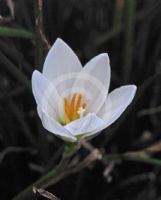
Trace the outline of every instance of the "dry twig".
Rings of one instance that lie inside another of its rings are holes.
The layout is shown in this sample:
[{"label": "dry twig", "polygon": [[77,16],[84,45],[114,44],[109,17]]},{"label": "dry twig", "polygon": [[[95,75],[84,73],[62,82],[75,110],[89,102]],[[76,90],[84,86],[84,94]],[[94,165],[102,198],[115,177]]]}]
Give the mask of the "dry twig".
[{"label": "dry twig", "polygon": [[48,199],[53,200],[61,200],[58,198],[53,194],[41,188],[39,188],[33,187],[33,192],[34,194],[38,193],[42,196]]}]

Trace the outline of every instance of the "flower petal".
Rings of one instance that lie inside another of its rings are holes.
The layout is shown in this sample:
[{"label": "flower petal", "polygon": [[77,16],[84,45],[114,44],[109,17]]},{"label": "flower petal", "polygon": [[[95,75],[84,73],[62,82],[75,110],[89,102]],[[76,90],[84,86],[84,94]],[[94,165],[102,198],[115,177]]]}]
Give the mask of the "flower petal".
[{"label": "flower petal", "polygon": [[50,84],[49,80],[46,79],[39,71],[35,70],[32,75],[32,81],[31,79],[32,85],[32,91],[36,101],[36,103],[40,105],[42,100],[42,97],[46,90]]},{"label": "flower petal", "polygon": [[102,119],[106,120],[106,123],[107,121],[109,125],[115,121],[116,119],[120,117],[120,116],[125,110],[129,104],[130,104],[134,97],[136,90],[136,86],[134,85],[125,85],[127,86],[123,86],[112,91],[108,96],[104,106],[103,106],[98,115],[101,116]]},{"label": "flower petal", "polygon": [[43,111],[49,114],[55,118],[62,117],[62,116],[58,115],[63,112],[59,109],[62,107],[58,105],[61,103],[61,99],[57,92],[57,91],[53,84],[45,77],[39,72],[35,70],[32,75],[32,89],[37,105],[39,105]]},{"label": "flower petal", "polygon": [[[44,76],[46,76],[49,80],[53,82],[54,80],[54,83],[59,93],[61,93],[65,91],[67,89],[72,87],[74,81],[77,74],[82,68],[82,66],[78,58],[71,48],[62,40],[58,38],[48,53],[44,63],[43,72]],[[64,82],[65,80],[65,83],[62,83],[62,81]]]},{"label": "flower petal", "polygon": [[57,122],[52,118],[48,115],[42,111],[40,107],[36,108],[38,109],[38,112],[40,117],[42,121],[43,127],[50,132],[64,139],[64,140],[73,142],[76,141],[76,138],[66,129]]},{"label": "flower petal", "polygon": [[74,121],[70,123],[63,127],[70,132],[71,132],[71,134],[75,136],[88,133],[89,132],[93,131],[99,127],[104,125],[104,121],[98,117],[97,117],[95,113],[91,113],[87,115],[87,116],[80,119]]},{"label": "flower petal", "polygon": [[104,124],[96,130],[92,131],[86,135],[84,135],[84,137],[88,137],[97,133],[109,126],[119,118],[120,116],[125,110],[131,102],[133,99],[136,92],[137,87],[134,85],[125,85],[127,86],[123,86],[114,90],[109,94],[105,103],[101,109],[98,114],[99,117],[105,121],[105,124]]},{"label": "flower petal", "polygon": [[108,92],[110,81],[110,70],[109,59],[107,54],[103,53],[95,57],[87,63],[80,73],[79,74],[74,84],[73,88],[73,92],[81,93],[86,96],[87,102],[88,102],[87,109],[87,113],[91,113],[93,112],[97,113],[104,103],[105,100]]}]

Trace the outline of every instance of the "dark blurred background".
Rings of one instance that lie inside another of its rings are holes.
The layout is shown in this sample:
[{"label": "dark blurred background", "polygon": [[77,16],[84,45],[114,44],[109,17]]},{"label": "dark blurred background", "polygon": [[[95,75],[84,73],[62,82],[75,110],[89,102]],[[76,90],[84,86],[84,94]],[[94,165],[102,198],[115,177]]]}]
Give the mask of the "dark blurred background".
[{"label": "dark blurred background", "polygon": [[[10,199],[55,166],[59,161],[63,151],[64,142],[44,130],[38,117],[30,83],[32,72],[35,68],[41,71],[44,59],[49,46],[53,44],[57,37],[61,38],[73,48],[83,64],[96,55],[103,52],[108,52],[110,58],[112,75],[110,90],[125,84],[137,84],[138,90],[135,99],[131,105],[118,121],[89,142],[104,151],[107,155],[142,150],[152,145],[157,144],[156,148],[152,156],[158,163],[148,163],[126,160],[114,162],[110,174],[105,173],[105,166],[100,162],[96,162],[87,168],[62,180],[48,189],[63,200],[69,199],[74,200],[84,199],[93,200],[157,200],[161,199],[161,165],[159,161],[161,147],[160,143],[161,139],[161,0],[58,0],[44,0],[41,11],[41,0],[0,0],[0,199],[5,200]],[[84,156],[86,150],[80,150],[77,155]],[[41,36],[39,29],[44,32]],[[44,197],[36,197],[41,200]]]}]

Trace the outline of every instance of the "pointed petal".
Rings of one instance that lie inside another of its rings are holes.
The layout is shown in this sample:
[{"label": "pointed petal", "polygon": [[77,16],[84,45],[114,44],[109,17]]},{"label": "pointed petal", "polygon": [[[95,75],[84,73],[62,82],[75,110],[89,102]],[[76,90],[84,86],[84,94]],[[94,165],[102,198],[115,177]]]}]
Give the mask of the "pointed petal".
[{"label": "pointed petal", "polygon": [[61,103],[61,100],[59,95],[58,94],[56,89],[52,83],[45,77],[39,72],[35,70],[32,75],[32,88],[33,94],[35,98],[37,105],[39,105],[43,111],[44,110],[47,113],[54,117],[61,117],[57,115],[63,112],[60,110],[61,106],[59,106],[59,103]]},{"label": "pointed petal", "polygon": [[86,96],[87,102],[87,113],[90,112],[90,113],[94,112],[97,113],[104,103],[105,99],[106,99],[109,87],[110,81],[110,70],[109,59],[107,54],[103,53],[95,57],[86,64],[85,66],[79,74],[74,84],[73,88],[73,92],[82,93]]},{"label": "pointed petal", "polygon": [[[67,89],[72,87],[74,80],[77,74],[82,68],[81,64],[78,58],[71,48],[62,40],[58,38],[48,53],[44,63],[43,72],[44,76],[46,76],[50,81],[54,82],[59,93],[61,93],[65,91]],[[61,84],[62,81],[66,81],[65,83]]]},{"label": "pointed petal", "polygon": [[104,124],[104,121],[98,117],[97,117],[95,113],[90,113],[92,114],[88,114],[87,116],[80,119],[74,121],[70,123],[63,127],[67,130],[72,133],[72,135],[76,136],[78,135],[85,134],[92,131],[96,129]]},{"label": "pointed petal", "polygon": [[131,102],[133,99],[136,92],[137,87],[134,85],[125,85],[127,86],[123,86],[114,90],[109,94],[105,103],[101,109],[98,114],[99,117],[105,121],[105,125],[104,123],[102,126],[95,130],[88,133],[89,134],[84,135],[84,137],[88,137],[98,133],[102,130],[106,128],[116,121],[125,110]]},{"label": "pointed petal", "polygon": [[42,109],[38,108],[39,111],[38,112],[40,117],[42,121],[43,127],[50,132],[58,136],[67,141],[71,141],[72,142],[76,141],[76,138],[67,130],[52,118],[41,110]]},{"label": "pointed petal", "polygon": [[135,85],[127,85],[116,89],[109,94],[106,101],[104,106],[102,108],[98,114],[101,118],[105,120],[108,126],[114,122],[114,121],[120,117],[120,116],[125,110],[131,102],[133,99],[137,89]]},{"label": "pointed petal", "polygon": [[36,103],[40,105],[42,100],[42,97],[48,87],[49,87],[50,83],[39,71],[35,70],[32,75],[31,84],[32,82],[32,91],[36,101]]}]

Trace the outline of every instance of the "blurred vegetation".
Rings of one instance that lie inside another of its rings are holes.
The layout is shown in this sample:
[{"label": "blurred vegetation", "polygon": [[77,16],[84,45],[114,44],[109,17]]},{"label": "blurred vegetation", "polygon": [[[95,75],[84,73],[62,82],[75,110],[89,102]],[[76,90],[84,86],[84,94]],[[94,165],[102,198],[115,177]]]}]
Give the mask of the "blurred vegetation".
[{"label": "blurred vegetation", "polygon": [[[110,90],[125,84],[135,84],[139,87],[136,97],[131,105],[117,122],[90,141],[92,145],[100,150],[104,156],[102,162],[98,161],[89,164],[69,173],[62,179],[56,181],[48,189],[63,200],[68,199],[77,200],[81,199],[120,200],[159,200],[161,196],[161,160],[161,45],[161,0],[155,0],[76,0],[0,0],[0,107],[0,192],[0,199],[11,199],[17,194],[56,166],[60,159],[63,151],[64,143],[56,137],[44,130],[38,117],[34,100],[32,94],[30,81],[32,72],[35,68],[41,71],[45,54],[58,36],[71,46],[84,64],[91,58],[102,52],[108,52],[111,63],[112,78]],[[74,158],[76,163],[88,155],[88,148],[82,147]],[[25,199],[37,199],[34,195]],[[44,197],[36,197],[40,200]]]}]

